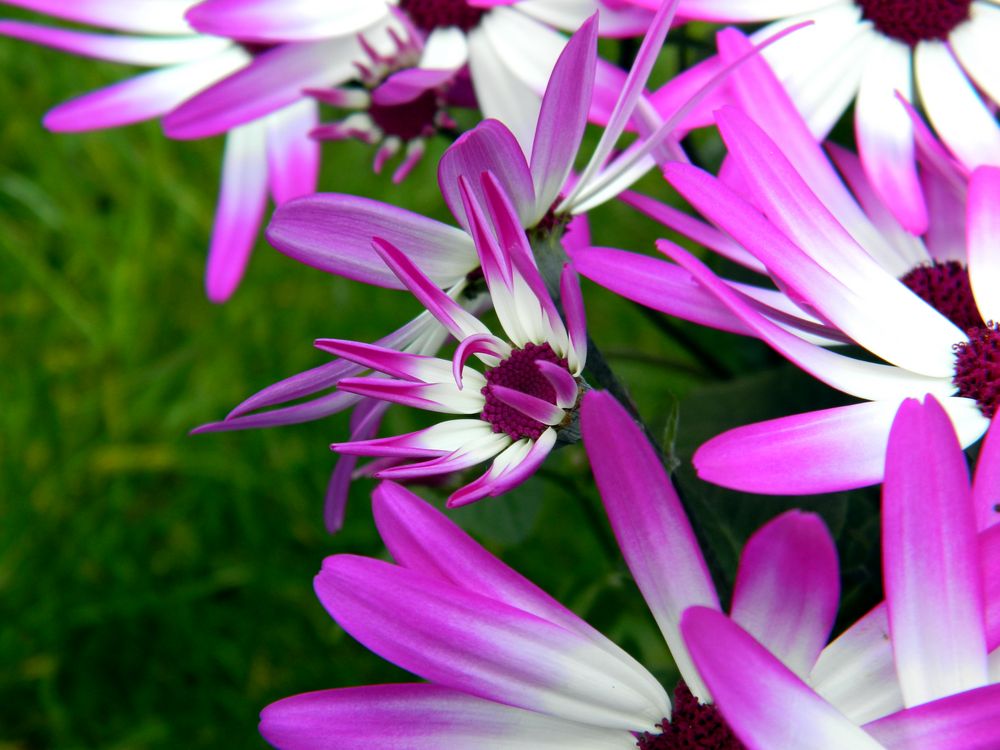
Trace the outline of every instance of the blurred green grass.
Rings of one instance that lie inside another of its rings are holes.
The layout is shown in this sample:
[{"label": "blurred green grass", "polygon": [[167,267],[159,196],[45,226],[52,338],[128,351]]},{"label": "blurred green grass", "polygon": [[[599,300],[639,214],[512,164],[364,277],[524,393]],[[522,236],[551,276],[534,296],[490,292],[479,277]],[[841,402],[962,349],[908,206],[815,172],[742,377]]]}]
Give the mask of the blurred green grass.
[{"label": "blurred green grass", "polygon": [[[123,70],[0,39],[0,99],[6,103],[0,134],[0,634],[0,748],[159,748],[260,747],[255,715],[266,703],[303,690],[410,678],[362,649],[333,624],[313,596],[310,580],[330,552],[384,555],[367,510],[371,482],[355,483],[345,531],[332,539],[322,530],[321,501],[332,458],[326,446],[345,435],[345,418],[272,430],[188,437],[190,428],[222,417],[232,406],[261,387],[327,359],[310,346],[316,336],[372,340],[411,317],[417,305],[405,294],[365,288],[297,264],[259,242],[242,287],[227,305],[213,307],[202,294],[202,271],[216,193],[221,140],[182,144],[165,140],[154,123],[80,136],[47,134],[38,121],[54,103],[125,76]],[[671,680],[671,664],[658,634],[611,545],[595,500],[581,449],[563,450],[514,497],[475,506],[455,516],[494,549]],[[684,348],[665,339],[647,317],[605,291],[585,284],[593,332],[657,429],[664,429],[681,400],[713,379]],[[447,219],[434,180],[438,143],[411,178],[399,188],[370,174],[370,151],[356,143],[327,147],[322,188],[363,194]],[[649,252],[654,225],[620,206],[596,212],[595,241]],[[770,368],[774,361],[762,347],[722,334],[700,334],[733,368]],[[396,409],[382,433],[412,429],[415,416]],[[738,549],[748,529],[724,529],[726,544]]]}]

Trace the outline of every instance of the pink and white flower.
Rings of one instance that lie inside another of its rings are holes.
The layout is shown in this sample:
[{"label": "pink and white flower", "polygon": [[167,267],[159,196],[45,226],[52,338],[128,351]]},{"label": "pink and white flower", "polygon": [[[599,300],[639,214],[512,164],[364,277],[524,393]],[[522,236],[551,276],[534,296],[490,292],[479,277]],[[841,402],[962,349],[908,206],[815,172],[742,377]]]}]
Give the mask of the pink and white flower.
[{"label": "pink and white flower", "polygon": [[[730,154],[720,180],[683,163],[666,166],[667,179],[706,217],[725,233],[647,202],[646,209],[682,231],[688,225],[715,250],[752,269],[769,275],[780,291],[720,280],[691,254],[664,240],[658,246],[682,267],[614,250],[597,249],[573,254],[581,272],[640,302],[713,326],[758,337],[821,381],[867,402],[738,428],[712,439],[698,450],[694,461],[703,479],[747,491],[782,494],[829,491],[881,482],[889,427],[901,400],[932,393],[942,400],[965,446],[980,438],[998,405],[997,330],[1000,270],[994,260],[1000,237],[996,216],[1000,198],[1000,169],[978,168],[967,184],[941,154],[929,153],[923,174],[932,211],[931,229],[923,241],[906,232],[876,195],[855,158],[840,148],[833,152],[854,193],[847,189],[766,67],[753,60],[733,75],[731,82],[754,119],[730,106],[716,115]],[[855,343],[885,362],[866,361],[829,348],[839,343]],[[736,32],[729,32],[727,44],[745,44]]]},{"label": "pink and white flower", "polygon": [[[921,235],[928,227],[928,214],[915,163],[914,126],[899,98],[919,102],[940,137],[968,171],[984,164],[1000,167],[1000,127],[995,116],[1000,99],[1000,4],[993,0],[683,0],[679,13],[685,17],[724,22],[774,21],[755,34],[765,36],[790,25],[809,20],[814,25],[794,35],[792,39],[763,53],[819,140],[824,138],[853,101],[857,141],[862,164],[874,189],[908,232]],[[713,59],[690,77],[707,77],[720,63]],[[629,0],[639,7],[656,6],[655,0]]]},{"label": "pink and white flower", "polygon": [[713,610],[698,607],[685,612],[680,626],[693,658],[730,726],[750,750],[788,746],[794,736],[795,747],[994,748],[1000,742],[995,717],[1000,704],[1000,686],[996,669],[1000,631],[996,608],[1000,580],[997,554],[1000,549],[1000,533],[995,510],[980,507],[983,497],[995,497],[1000,459],[1000,430],[991,429],[971,488],[965,459],[947,414],[932,396],[923,403],[907,399],[897,412],[890,435],[883,493],[883,560],[886,600],[829,646],[829,658],[816,666],[823,671],[848,654],[863,655],[867,670],[841,674],[836,682],[839,692],[867,697],[869,708],[860,715],[841,711],[830,695],[807,684],[778,661],[742,627]]},{"label": "pink and white flower", "polygon": [[[195,33],[185,19],[185,12],[194,4],[186,0],[81,0],[71,3],[48,0],[5,0],[8,4],[46,13],[57,18],[126,33],[105,34],[9,20],[0,21],[0,34],[93,58],[156,68],[151,71],[66,102],[51,110],[43,120],[46,127],[56,132],[78,132],[120,126],[168,115],[185,101],[252,64],[253,55],[248,47],[227,39]],[[254,120],[229,129],[222,169],[222,181],[206,271],[206,291],[211,301],[222,302],[234,292],[243,274],[260,225],[268,191],[278,203],[315,191],[319,157],[318,145],[307,135],[316,126],[317,108],[313,101],[301,97],[286,102]]]}]

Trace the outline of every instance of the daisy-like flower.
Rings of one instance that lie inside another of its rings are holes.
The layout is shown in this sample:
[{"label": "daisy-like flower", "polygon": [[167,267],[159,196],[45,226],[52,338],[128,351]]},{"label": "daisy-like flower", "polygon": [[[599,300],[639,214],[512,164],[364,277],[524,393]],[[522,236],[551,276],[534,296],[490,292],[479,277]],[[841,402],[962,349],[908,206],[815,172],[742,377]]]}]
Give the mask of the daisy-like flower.
[{"label": "daisy-like flower", "polygon": [[[701,477],[733,488],[773,494],[823,492],[881,482],[889,427],[902,399],[932,393],[942,400],[964,445],[979,439],[998,407],[1000,372],[997,367],[1000,273],[995,251],[999,243],[1000,169],[980,167],[966,184],[941,158],[929,160],[923,174],[933,211],[931,229],[923,241],[904,231],[875,193],[855,158],[839,148],[833,152],[857,198],[845,186],[766,67],[745,66],[732,77],[757,125],[735,107],[721,109],[716,118],[731,155],[721,180],[685,164],[667,165],[666,177],[701,213],[729,235],[690,221],[719,251],[750,268],[768,274],[781,291],[722,281],[689,253],[663,240],[658,246],[683,267],[603,249],[573,257],[583,273],[635,299],[726,330],[757,336],[821,381],[867,402],[741,427],[714,438],[696,452],[694,461]],[[824,347],[838,343],[856,343],[885,362],[873,362]],[[967,212],[967,223],[955,220]]]},{"label": "daisy-like flower", "polygon": [[[809,19],[814,25],[764,53],[806,119],[813,134],[822,140],[853,101],[857,142],[863,166],[875,190],[907,230],[918,235],[927,230],[928,215],[915,164],[913,124],[897,96],[920,103],[941,139],[968,170],[985,164],[1000,166],[1000,127],[994,115],[1000,99],[1000,4],[995,0],[693,0],[683,0],[679,13],[685,17],[727,22],[776,21],[756,33],[763,35]],[[719,62],[712,60],[694,77],[707,76]],[[630,0],[640,6],[655,6],[655,0]]]},{"label": "daisy-like flower", "polygon": [[440,87],[468,65],[477,99],[484,115],[504,120],[525,144],[530,144],[541,95],[566,38],[554,28],[575,31],[594,11],[601,10],[602,29],[606,34],[630,36],[644,33],[651,14],[641,9],[608,7],[598,0],[566,4],[561,0],[538,0],[495,3],[470,0],[350,0],[332,3],[321,0],[204,0],[187,15],[193,26],[206,33],[266,43],[292,41],[317,43],[349,22],[359,29],[390,17],[395,7],[404,13],[425,38],[422,55],[416,66],[393,75],[382,95],[399,105]]},{"label": "daisy-like flower", "polygon": [[[568,322],[562,320],[538,270],[529,243],[506,196],[491,173],[482,174],[480,191],[486,202],[485,209],[461,179],[462,196],[487,287],[507,338],[498,338],[429,279],[403,251],[381,237],[374,240],[375,249],[396,276],[459,343],[452,361],[405,354],[391,349],[337,340],[320,340],[318,346],[345,359],[373,369],[389,377],[346,378],[339,381],[338,390],[443,413],[475,415],[479,418],[448,421],[408,435],[335,444],[337,452],[361,455],[428,459],[379,471],[377,477],[408,479],[454,472],[493,458],[489,472],[453,494],[448,504],[458,505],[501,493],[527,479],[555,445],[559,431],[570,426],[580,391],[580,378],[586,359],[586,337],[582,300],[575,273],[567,267],[562,274],[561,295]],[[471,355],[480,358],[487,368],[483,375],[465,365]]]},{"label": "daisy-like flower", "polygon": [[[482,549],[445,516],[397,485],[385,482],[375,492],[372,509],[381,535],[396,564],[342,554],[327,559],[314,584],[321,602],[343,628],[376,653],[429,681],[424,684],[370,686],[308,693],[276,702],[262,712],[261,733],[278,748],[365,748],[381,744],[420,748],[637,748],[644,750],[697,747],[734,750],[743,748],[719,714],[687,650],[678,625],[682,613],[695,606],[723,617],[704,561],[678,499],[656,455],[627,413],[607,394],[587,392],[581,405],[584,440],[611,523],[628,565],[672,652],[682,677],[673,707],[659,683],[637,662],[543,592]],[[928,728],[898,715],[899,691],[883,695],[883,663],[870,663],[869,654],[883,655],[881,630],[857,628],[825,649],[839,594],[836,552],[828,531],[815,515],[792,511],[770,522],[747,541],[737,575],[730,617],[759,638],[791,673],[806,677],[851,717],[880,710],[919,741]],[[840,736],[863,744],[843,743],[835,747],[881,747],[856,726]],[[795,714],[796,705],[784,703],[785,714]],[[794,749],[794,741],[770,746]]]},{"label": "daisy-like flower", "polygon": [[[0,21],[0,34],[93,58],[157,68],[151,71],[61,104],[44,116],[45,127],[56,132],[76,132],[119,126],[165,116],[191,97],[251,64],[255,48],[218,37],[196,34],[183,15],[194,4],[187,0],[4,0],[8,4],[45,13],[66,20],[127,33],[96,33],[10,20]],[[206,271],[206,291],[211,301],[222,302],[234,292],[241,278],[260,225],[268,190],[278,203],[315,191],[319,157],[318,145],[307,136],[317,122],[317,105],[301,97],[288,101],[254,121],[232,128],[227,136],[221,186]]]},{"label": "daisy-like flower", "polygon": [[888,710],[880,707],[860,718],[845,714],[778,661],[744,629],[716,611],[697,607],[684,613],[680,626],[694,661],[733,730],[750,750],[771,750],[776,747],[816,748],[853,747],[990,749],[1000,745],[996,716],[1000,706],[1000,686],[996,669],[1000,629],[995,609],[1000,581],[1000,530],[994,509],[985,518],[980,502],[988,496],[995,505],[1000,457],[1000,430],[992,429],[980,458],[974,483],[971,488],[965,459],[946,413],[932,396],[923,403],[907,399],[896,414],[889,442],[883,498],[883,564],[886,600],[831,645],[842,655],[866,641],[869,672],[844,675],[840,689],[887,700]]}]

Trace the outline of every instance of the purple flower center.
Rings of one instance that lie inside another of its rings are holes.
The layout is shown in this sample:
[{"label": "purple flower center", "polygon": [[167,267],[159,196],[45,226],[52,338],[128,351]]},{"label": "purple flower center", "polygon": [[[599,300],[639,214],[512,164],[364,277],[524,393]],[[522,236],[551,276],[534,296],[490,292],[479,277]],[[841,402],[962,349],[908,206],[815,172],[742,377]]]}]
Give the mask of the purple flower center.
[{"label": "purple flower center", "polygon": [[744,750],[744,746],[734,735],[715,706],[702,704],[695,698],[682,679],[674,690],[674,705],[671,718],[657,725],[663,730],[661,734],[643,733],[637,739],[637,747],[641,750]]},{"label": "purple flower center", "polygon": [[983,321],[974,299],[966,266],[958,261],[951,260],[918,266],[902,277],[901,282],[922,299],[964,331],[982,325]]},{"label": "purple flower center", "polygon": [[934,262],[930,265],[920,266],[907,273],[901,280],[911,290],[968,334],[969,341],[955,344],[956,360],[953,382],[958,389],[958,395],[976,400],[982,413],[989,418],[993,417],[1000,405],[1000,333],[995,322],[985,323],[976,304],[972,291],[967,266],[957,261]]},{"label": "purple flower center", "polygon": [[957,25],[968,18],[971,0],[855,0],[862,9],[863,18],[872,21],[875,27],[884,34],[912,46],[923,40],[944,40]]},{"label": "purple flower center", "polygon": [[429,32],[436,28],[443,27],[456,26],[464,31],[468,31],[477,25],[485,11],[478,8],[472,8],[463,0],[400,0],[400,7],[407,12],[414,25],[423,30]]},{"label": "purple flower center", "polygon": [[396,105],[381,105],[371,102],[368,111],[373,121],[386,136],[397,136],[405,142],[422,136],[427,137],[433,135],[436,129],[436,119],[440,109],[439,95],[434,91],[427,91],[411,101]]},{"label": "purple flower center", "polygon": [[564,368],[568,367],[566,358],[559,358],[547,342],[540,345],[529,343],[522,349],[514,349],[509,357],[484,373],[488,384],[481,390],[486,400],[480,417],[491,424],[495,433],[505,432],[515,441],[526,437],[535,441],[547,429],[546,425],[525,415],[498,399],[492,392],[493,386],[501,386],[522,392],[551,403],[556,401],[556,391],[534,363],[543,360],[554,363]]},{"label": "purple flower center", "polygon": [[982,414],[991,420],[1000,408],[1000,329],[995,321],[968,331],[969,341],[955,344],[956,357],[954,383],[958,388],[959,395],[976,400]]}]

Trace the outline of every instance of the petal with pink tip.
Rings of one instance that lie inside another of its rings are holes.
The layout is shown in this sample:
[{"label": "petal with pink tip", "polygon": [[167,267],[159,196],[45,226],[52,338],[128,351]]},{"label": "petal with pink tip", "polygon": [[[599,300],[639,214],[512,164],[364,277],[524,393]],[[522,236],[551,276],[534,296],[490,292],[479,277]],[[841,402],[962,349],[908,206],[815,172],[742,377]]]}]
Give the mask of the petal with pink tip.
[{"label": "petal with pink tip", "polygon": [[277,208],[266,231],[269,242],[286,255],[325,271],[367,283],[394,288],[403,288],[402,284],[371,247],[373,237],[380,237],[394,245],[405,247],[409,258],[440,287],[451,287],[480,265],[470,237],[460,230],[424,216],[362,197],[334,194],[318,194],[293,200]]},{"label": "petal with pink tip", "polygon": [[814,692],[746,632],[720,612],[702,607],[692,607],[683,614],[681,626],[685,641],[703,678],[708,685],[728,725],[749,750],[774,750],[778,748],[794,748],[798,750],[829,750],[833,748],[850,748],[854,750],[880,750],[882,746]]},{"label": "petal with pink tip", "polygon": [[488,496],[496,497],[513,489],[527,480],[537,471],[556,443],[558,434],[554,429],[548,428],[535,440],[523,439],[511,445],[495,458],[489,470],[478,479],[453,493],[448,499],[447,506],[451,508],[467,504]]},{"label": "petal with pink tip", "polygon": [[984,321],[994,321],[1000,324],[1000,168],[984,166],[974,171],[969,182],[967,222],[968,240],[968,267],[970,280],[977,305]]},{"label": "petal with pink tip", "polygon": [[948,416],[935,399],[929,397],[923,405],[911,398],[902,403],[892,425],[887,449],[882,512],[883,574],[894,655],[906,705],[913,706],[986,684],[987,674],[983,600],[974,511],[965,459]]},{"label": "petal with pink tip", "polygon": [[788,511],[767,524],[752,535],[743,548],[735,581],[730,614],[732,618],[801,678],[806,679],[828,639],[836,616],[840,592],[839,568],[836,548],[827,527],[818,516],[797,511]]},{"label": "petal with pink tip", "polygon": [[568,263],[563,266],[560,281],[560,296],[566,319],[566,328],[569,339],[571,354],[569,358],[569,364],[573,373],[578,374],[582,371],[586,363],[588,339],[586,325],[586,314],[578,275],[573,265]]},{"label": "petal with pink tip", "polygon": [[[350,485],[358,459],[356,456],[343,455],[338,458],[325,492],[323,513],[325,528],[332,534],[340,530],[343,525]],[[351,440],[363,440],[371,438],[377,432],[384,414],[389,405],[387,402],[363,400],[351,415]]]},{"label": "petal with pink tip", "polygon": [[895,96],[897,91],[908,100],[912,98],[911,49],[902,42],[879,36],[873,44],[872,57],[863,74],[856,104],[855,121],[858,149],[867,174],[877,192],[905,228],[917,236],[927,230],[928,217],[916,170],[912,121]]},{"label": "petal with pink tip", "polygon": [[554,426],[560,424],[566,416],[565,411],[552,403],[526,393],[500,385],[492,384],[490,388],[490,394],[508,406],[520,412],[529,418],[547,425]]},{"label": "petal with pink tip", "polygon": [[449,414],[471,414],[480,412],[484,404],[483,395],[473,389],[459,391],[452,382],[423,383],[402,381],[381,377],[368,377],[366,378],[348,378],[341,380],[338,386],[342,391],[372,398],[381,399],[425,410]]},{"label": "petal with pink tip", "polygon": [[534,219],[538,222],[558,197],[571,170],[584,133],[593,90],[596,59],[597,27],[597,13],[576,31],[561,53],[554,67],[543,97],[531,152],[531,173],[535,188],[537,209]]},{"label": "petal with pink tip", "polygon": [[303,89],[331,87],[351,79],[357,74],[352,62],[360,54],[360,47],[353,38],[283,44],[259,55],[245,68],[185,102],[163,120],[164,131],[170,138],[193,139],[219,134],[239,125],[267,115],[303,98]]},{"label": "petal with pink tip", "polygon": [[230,47],[230,42],[223,39],[192,36],[169,38],[151,38],[89,33],[12,20],[1,20],[0,25],[0,35],[22,40],[96,59],[146,66],[169,65],[196,60],[223,52]]},{"label": "petal with pink tip", "polygon": [[189,34],[192,30],[183,15],[190,3],[173,0],[72,0],[5,0],[5,4],[47,14],[65,20],[123,31],[156,34]]},{"label": "petal with pink tip", "polygon": [[361,400],[357,395],[339,391],[320,396],[302,403],[257,413],[247,413],[218,422],[202,425],[192,430],[190,434],[199,434],[281,426],[317,420],[340,412],[353,406]]},{"label": "petal with pink tip", "polygon": [[635,743],[628,732],[569,721],[479,698],[467,693],[429,684],[399,684],[336,689],[300,694],[270,704],[261,713],[260,733],[269,743],[284,750],[365,750],[398,745],[403,728],[407,750],[519,750],[554,749],[567,746],[582,750],[627,750]]},{"label": "petal with pink tip", "polygon": [[161,116],[170,111],[197,92],[236,70],[246,62],[247,56],[240,48],[230,47],[222,53],[203,59],[151,71],[81,96],[59,105],[48,112],[43,120],[44,127],[56,132],[78,132],[126,125]]},{"label": "petal with pink tip", "polygon": [[315,193],[320,160],[320,144],[309,135],[318,123],[318,107],[313,100],[303,100],[275,112],[266,118],[269,185],[275,203],[280,205],[294,198]]},{"label": "petal with pink tip", "polygon": [[890,715],[868,724],[863,729],[890,750],[925,750],[932,748],[963,750],[992,750],[1000,745],[1000,726],[995,719],[1000,713],[1000,685],[996,684],[953,695]]},{"label": "petal with pink tip", "polygon": [[431,356],[414,354],[376,345],[346,340],[330,339],[320,339],[315,342],[316,347],[363,366],[403,380],[428,383],[446,380],[451,370],[449,361]]},{"label": "petal with pink tip", "polygon": [[695,695],[707,699],[707,691],[685,648],[678,626],[682,611],[689,606],[702,605],[719,608],[717,595],[693,531],[662,464],[635,423],[618,403],[607,393],[590,391],[582,398],[581,417],[583,439],[596,481],[620,549],[662,633],[684,679]]},{"label": "petal with pink tip", "polygon": [[343,628],[378,655],[433,682],[474,695],[574,721],[627,730],[649,729],[670,709],[663,701],[652,701],[647,694],[648,680],[636,674],[633,664],[617,658],[593,644],[589,638],[511,606],[411,570],[370,559],[343,555],[327,558],[315,582],[316,592],[326,609]]},{"label": "petal with pink tip", "polygon": [[263,124],[255,123],[235,129],[227,136],[222,168],[222,179],[205,276],[206,291],[209,299],[217,303],[226,301],[235,290],[241,279],[260,228],[267,192],[267,170],[265,132]]},{"label": "petal with pink tip", "polygon": [[196,29],[204,33],[252,42],[289,42],[352,35],[388,18],[390,10],[381,2],[345,2],[341,0],[318,3],[313,0],[201,0],[187,14],[187,20]]},{"label": "petal with pink tip", "polygon": [[488,438],[492,435],[491,425],[483,420],[475,419],[457,419],[439,423],[411,433],[383,438],[376,438],[331,444],[331,449],[344,455],[381,456],[412,458],[432,458],[445,456],[468,444]]},{"label": "petal with pink tip", "polygon": [[[464,444],[447,455],[421,462],[381,469],[374,474],[377,478],[388,479],[408,480],[459,472],[493,458],[505,450],[511,443],[511,438],[504,433],[490,432]],[[484,426],[490,424],[483,421]]]},{"label": "petal with pink tip", "polygon": [[563,409],[573,407],[576,403],[580,390],[576,380],[565,368],[555,363],[540,359],[535,361],[535,365],[553,388],[556,395],[556,404]]},{"label": "petal with pink tip", "polygon": [[452,361],[452,374],[457,387],[461,390],[464,386],[464,379],[465,363],[472,354],[486,355],[485,359],[488,365],[492,365],[495,361],[508,357],[511,352],[511,347],[505,342],[490,334],[475,334],[462,340],[456,349]]}]

